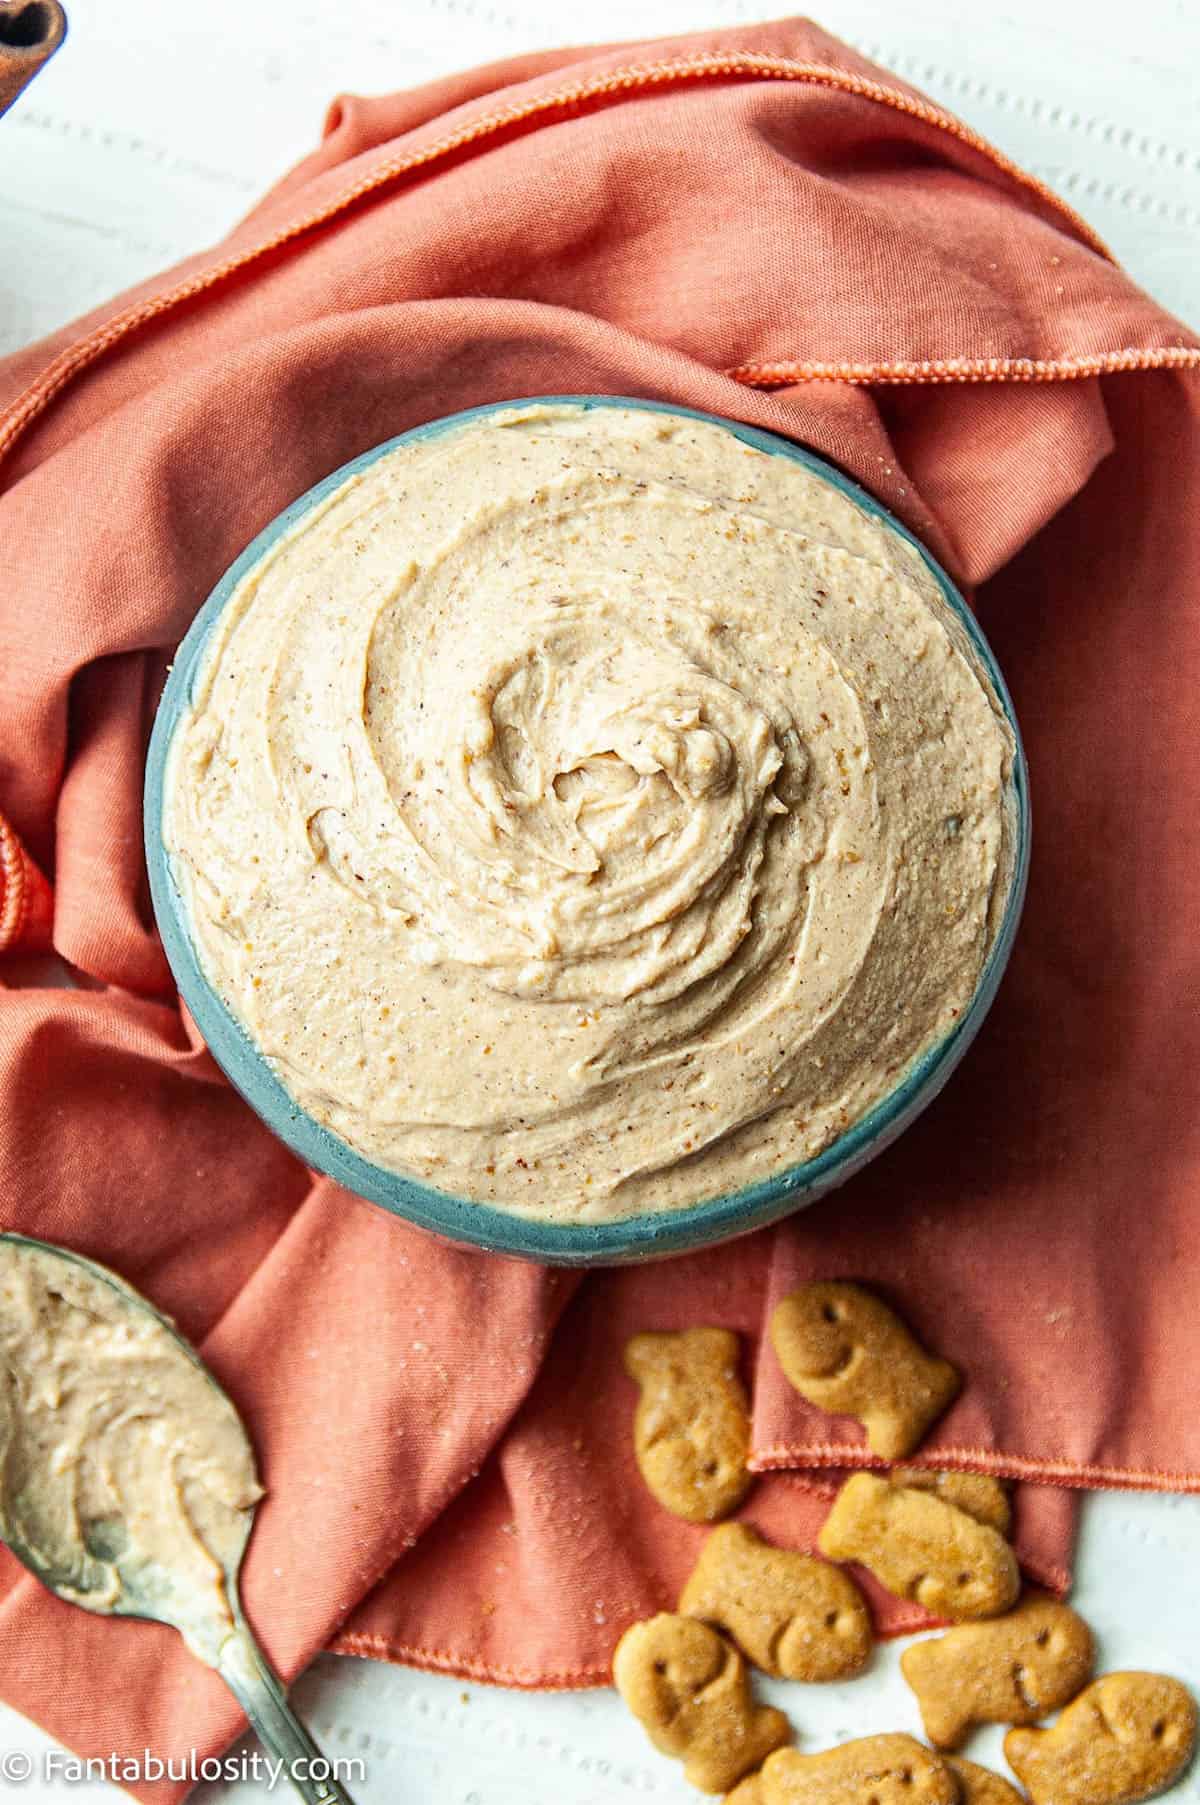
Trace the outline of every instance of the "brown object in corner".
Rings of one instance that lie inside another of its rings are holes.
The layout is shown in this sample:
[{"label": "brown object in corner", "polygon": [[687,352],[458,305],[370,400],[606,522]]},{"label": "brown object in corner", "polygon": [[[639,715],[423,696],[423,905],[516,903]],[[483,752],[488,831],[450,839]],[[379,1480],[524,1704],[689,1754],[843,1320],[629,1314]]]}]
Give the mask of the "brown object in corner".
[{"label": "brown object in corner", "polygon": [[4,113],[62,44],[67,30],[67,17],[57,0],[0,0],[0,116]]}]

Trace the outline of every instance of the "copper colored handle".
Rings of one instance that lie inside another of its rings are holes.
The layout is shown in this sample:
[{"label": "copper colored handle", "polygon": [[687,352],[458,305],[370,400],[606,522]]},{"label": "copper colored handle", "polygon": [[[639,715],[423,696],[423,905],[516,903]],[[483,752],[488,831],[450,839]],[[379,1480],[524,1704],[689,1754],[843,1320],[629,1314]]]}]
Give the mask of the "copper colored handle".
[{"label": "copper colored handle", "polygon": [[67,23],[65,14],[58,0],[0,0],[0,114],[4,113],[59,47],[66,35]]}]

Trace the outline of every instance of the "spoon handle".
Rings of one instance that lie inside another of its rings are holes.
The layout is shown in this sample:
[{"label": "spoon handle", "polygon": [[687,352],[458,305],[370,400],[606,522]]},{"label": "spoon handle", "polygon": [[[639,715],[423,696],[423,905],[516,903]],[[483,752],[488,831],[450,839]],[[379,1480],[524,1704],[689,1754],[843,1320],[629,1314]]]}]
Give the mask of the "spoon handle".
[{"label": "spoon handle", "polygon": [[290,1706],[284,1688],[254,1638],[244,1626],[223,1647],[218,1671],[238,1700],[271,1759],[284,1763],[282,1768],[305,1805],[355,1805],[348,1792],[331,1773],[332,1763],[324,1756]]}]

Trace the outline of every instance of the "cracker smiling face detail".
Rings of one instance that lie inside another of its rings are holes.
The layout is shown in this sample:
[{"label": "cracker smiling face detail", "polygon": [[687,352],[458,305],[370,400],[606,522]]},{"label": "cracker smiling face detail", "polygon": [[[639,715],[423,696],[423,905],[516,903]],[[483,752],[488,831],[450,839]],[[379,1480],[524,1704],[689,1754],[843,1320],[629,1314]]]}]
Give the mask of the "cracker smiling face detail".
[{"label": "cracker smiling face detail", "polygon": [[926,1354],[899,1317],[873,1294],[850,1282],[826,1281],[804,1286],[781,1300],[769,1324],[771,1340],[786,1377],[807,1401],[832,1414],[854,1416],[864,1425],[870,1450],[888,1460],[902,1459],[914,1451],[933,1422],[946,1410],[960,1389],[959,1373],[946,1361]]}]

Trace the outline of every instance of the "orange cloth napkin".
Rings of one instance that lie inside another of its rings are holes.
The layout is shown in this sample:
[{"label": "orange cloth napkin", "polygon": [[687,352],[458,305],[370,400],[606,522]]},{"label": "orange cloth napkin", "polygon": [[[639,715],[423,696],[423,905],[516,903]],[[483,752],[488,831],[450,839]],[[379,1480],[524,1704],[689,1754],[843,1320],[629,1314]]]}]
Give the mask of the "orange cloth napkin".
[{"label": "orange cloth napkin", "polygon": [[[633,1475],[620,1340],[632,1329],[718,1321],[745,1333],[759,1483],[747,1512],[785,1542],[810,1542],[836,1471],[867,1460],[857,1428],[813,1413],[784,1384],[761,1329],[773,1299],[806,1276],[849,1274],[877,1283],[971,1379],[925,1455],[1023,1478],[1016,1535],[1028,1571],[1059,1587],[1068,1579],[1075,1487],[1200,1488],[1200,1324],[1193,1304],[1200,1218],[1196,687],[1200,657],[1200,342],[1132,285],[1072,212],[943,112],[806,23],[792,22],[645,45],[525,58],[403,95],[337,103],[323,145],[220,246],[1,366],[0,806],[55,886],[54,943],[80,987],[38,990],[0,961],[0,1220],[108,1260],[181,1321],[246,1414],[269,1486],[245,1569],[247,1608],[276,1662],[290,1676],[324,1645],[525,1686],[600,1683],[623,1625],[671,1600],[702,1534],[665,1516]],[[493,398],[566,390],[658,396],[783,431],[841,464],[909,522],[969,587],[1013,688],[1032,763],[1036,846],[1028,911],[1009,975],[978,1044],[937,1105],[853,1185],[784,1226],[713,1254],[580,1280],[443,1247],[305,1173],[229,1090],[179,1009],[147,906],[138,812],[146,734],[167,661],[208,588],[264,522],[336,464],[417,422]],[[83,1753],[216,1751],[239,1726],[235,1707],[166,1630],[90,1618],[55,1603],[8,1560],[0,1571],[0,1693]],[[885,1631],[912,1625],[911,1609],[873,1594]]]}]

